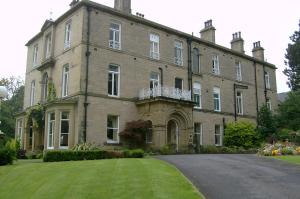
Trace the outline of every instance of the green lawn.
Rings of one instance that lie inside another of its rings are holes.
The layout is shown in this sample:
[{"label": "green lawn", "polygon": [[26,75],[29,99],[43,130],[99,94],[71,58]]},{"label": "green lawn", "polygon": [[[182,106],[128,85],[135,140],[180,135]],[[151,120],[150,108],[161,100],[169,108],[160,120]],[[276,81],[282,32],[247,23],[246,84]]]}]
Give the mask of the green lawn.
[{"label": "green lawn", "polygon": [[296,164],[300,164],[300,156],[278,156],[274,157],[274,158],[285,161]]},{"label": "green lawn", "polygon": [[20,198],[24,199],[28,198],[32,199],[36,198],[40,199],[47,198],[59,199],[63,198],[72,199],[92,198],[101,199],[174,199],[199,199],[203,197],[189,181],[174,167],[162,161],[150,158],[148,159],[124,159],[74,162],[44,163],[40,161],[26,160],[16,162],[15,165],[0,167],[0,199]]}]

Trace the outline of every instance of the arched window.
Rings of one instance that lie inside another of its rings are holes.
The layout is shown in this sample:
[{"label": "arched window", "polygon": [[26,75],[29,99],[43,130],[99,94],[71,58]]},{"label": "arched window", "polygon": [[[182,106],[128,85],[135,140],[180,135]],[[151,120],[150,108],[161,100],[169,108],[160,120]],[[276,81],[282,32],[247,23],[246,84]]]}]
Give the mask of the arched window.
[{"label": "arched window", "polygon": [[42,93],[41,99],[42,97],[42,102],[46,102],[47,101],[48,91],[48,75],[46,72],[43,76],[42,81],[42,87],[41,85],[42,90],[41,95]]},{"label": "arched window", "polygon": [[192,57],[192,72],[195,73],[200,73],[200,63],[199,65],[200,61],[199,56],[199,52],[198,48],[194,48],[193,50]]}]

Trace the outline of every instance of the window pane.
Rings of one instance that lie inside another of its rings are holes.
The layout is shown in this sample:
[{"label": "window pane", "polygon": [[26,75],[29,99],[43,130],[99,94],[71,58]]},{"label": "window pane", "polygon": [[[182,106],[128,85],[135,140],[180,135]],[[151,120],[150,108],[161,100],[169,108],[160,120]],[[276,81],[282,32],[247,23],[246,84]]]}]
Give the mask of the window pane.
[{"label": "window pane", "polygon": [[61,121],[61,133],[69,133],[69,121]]},{"label": "window pane", "polygon": [[113,82],[114,86],[113,84],[114,88],[113,86],[114,90],[114,93],[113,93],[116,97],[118,94],[118,74],[115,74],[114,77],[114,84]]},{"label": "window pane", "polygon": [[112,95],[112,78],[113,74],[109,73],[108,78],[108,94],[111,95]]},{"label": "window pane", "polygon": [[112,29],[119,30],[119,25],[117,24],[112,23],[111,26]]},{"label": "window pane", "polygon": [[67,112],[62,112],[62,119],[69,119],[69,113]]},{"label": "window pane", "polygon": [[65,147],[69,146],[68,145],[68,134],[61,134],[60,141],[60,146]]},{"label": "window pane", "polygon": [[110,65],[109,67],[109,71],[118,72],[119,72],[119,67],[114,65]]},{"label": "window pane", "polygon": [[175,88],[181,89],[182,91],[182,82],[183,80],[179,78],[175,78]]}]

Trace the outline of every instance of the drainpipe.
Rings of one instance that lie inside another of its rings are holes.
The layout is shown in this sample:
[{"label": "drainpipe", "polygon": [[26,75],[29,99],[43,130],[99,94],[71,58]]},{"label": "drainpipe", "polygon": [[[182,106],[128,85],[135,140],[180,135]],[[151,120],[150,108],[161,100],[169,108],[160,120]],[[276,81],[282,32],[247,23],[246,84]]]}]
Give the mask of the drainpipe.
[{"label": "drainpipe", "polygon": [[187,40],[188,48],[188,87],[191,92],[191,99],[193,95],[192,82],[192,77],[191,62],[191,48],[192,38],[188,38]]},{"label": "drainpipe", "polygon": [[85,92],[84,97],[85,95],[84,104],[84,123],[83,136],[83,140],[84,144],[86,142],[87,134],[87,108],[89,104],[87,101],[88,97],[88,84],[89,62],[89,58],[91,53],[89,49],[90,37],[90,18],[91,8],[87,6],[86,8],[87,10],[88,15],[87,28],[87,38],[86,51],[85,56],[86,54],[86,66],[85,83]]},{"label": "drainpipe", "polygon": [[266,81],[265,75],[266,71],[265,72],[265,67],[263,64],[263,71],[264,85],[264,89],[265,103],[267,103],[267,94]]},{"label": "drainpipe", "polygon": [[235,82],[233,87],[235,88],[233,88],[234,92],[233,91],[234,99],[234,117],[236,122],[237,120],[237,116],[236,103],[236,85]]},{"label": "drainpipe", "polygon": [[254,68],[255,82],[255,88],[256,102],[256,106],[257,116],[256,118],[257,122],[257,126],[258,124],[258,114],[259,110],[258,103],[258,93],[257,78],[257,66],[255,61],[254,63]]}]

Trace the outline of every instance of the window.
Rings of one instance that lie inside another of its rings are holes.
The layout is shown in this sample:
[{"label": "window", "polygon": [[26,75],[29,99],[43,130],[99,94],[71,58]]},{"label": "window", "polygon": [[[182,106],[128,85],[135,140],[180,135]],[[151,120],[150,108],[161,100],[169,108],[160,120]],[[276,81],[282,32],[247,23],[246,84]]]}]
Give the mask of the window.
[{"label": "window", "polygon": [[52,41],[51,34],[51,33],[47,35],[45,39],[45,57],[46,59],[50,57],[51,55],[51,47],[52,43],[51,39]]},{"label": "window", "polygon": [[237,61],[236,60],[235,66],[236,64],[236,80],[238,81],[242,81],[242,75],[241,62]]},{"label": "window", "polygon": [[64,48],[65,50],[71,47],[71,21],[68,21],[65,26],[65,33]]},{"label": "window", "polygon": [[42,88],[42,101],[45,102],[47,101],[48,91],[48,76],[46,72],[43,76],[42,83],[41,82]]},{"label": "window", "polygon": [[110,65],[109,67],[108,82],[108,95],[111,96],[118,97],[119,95],[119,66],[114,65]]},{"label": "window", "polygon": [[33,67],[36,67],[38,63],[37,64],[38,60],[38,44],[36,44],[35,46],[34,44],[33,51]]},{"label": "window", "polygon": [[200,73],[200,57],[198,48],[194,48],[193,50],[192,59],[192,72],[197,74]]},{"label": "window", "polygon": [[[24,120],[21,119],[17,120],[17,138],[21,139],[22,140],[23,131],[23,121]],[[21,140],[21,144],[22,142]]]},{"label": "window", "polygon": [[31,147],[33,143],[33,125],[31,121],[29,128],[29,146]]},{"label": "window", "polygon": [[266,101],[266,105],[271,112],[272,108],[272,107],[270,98],[267,98]]},{"label": "window", "polygon": [[179,41],[175,41],[175,64],[179,66],[182,66],[183,64],[183,43]]},{"label": "window", "polygon": [[112,23],[110,25],[109,42],[109,47],[111,48],[120,50],[121,48],[121,28],[120,24]]},{"label": "window", "polygon": [[[145,140],[147,144],[151,144],[153,141],[153,131],[152,127],[150,128],[148,128],[146,132],[146,137],[145,138],[147,139]],[[151,126],[152,126],[152,122],[150,121],[151,122]]]},{"label": "window", "polygon": [[263,73],[265,74],[265,85],[267,89],[270,89],[270,77],[268,72]]},{"label": "window", "polygon": [[150,34],[150,58],[157,59],[157,61],[160,57],[159,50],[159,35],[155,34]]},{"label": "window", "polygon": [[116,116],[109,115],[107,118],[107,143],[118,143],[119,141],[119,118],[120,117]]},{"label": "window", "polygon": [[236,94],[236,106],[237,114],[239,115],[243,115],[243,100],[242,93],[238,91]]},{"label": "window", "polygon": [[175,78],[175,88],[178,89],[182,90],[183,88],[183,80],[180,78]]},{"label": "window", "polygon": [[220,94],[220,88],[214,87],[213,90],[214,108],[214,111],[220,112],[221,111],[221,107]]},{"label": "window", "polygon": [[202,124],[200,123],[194,123],[194,144],[197,148],[203,144],[203,137],[202,128]]},{"label": "window", "polygon": [[68,148],[69,144],[68,143],[69,133],[70,129],[69,112],[61,112],[60,129],[60,148]]},{"label": "window", "polygon": [[68,92],[69,80],[69,65],[67,64],[63,67],[63,71],[62,86],[62,97],[64,97],[68,96]]},{"label": "window", "polygon": [[31,83],[30,99],[30,106],[33,106],[35,102],[35,82],[34,79]]},{"label": "window", "polygon": [[219,75],[220,73],[219,63],[219,59],[218,55],[214,55],[212,59],[212,66],[213,70],[212,68],[213,74]]},{"label": "window", "polygon": [[222,133],[221,126],[219,125],[215,125],[215,145],[218,146],[222,146]]},{"label": "window", "polygon": [[194,102],[196,103],[195,108],[201,108],[201,86],[199,82],[195,82],[193,86],[193,90]]},{"label": "window", "polygon": [[152,88],[157,87],[159,86],[159,74],[154,72],[151,72],[150,75],[150,89],[154,89]]},{"label": "window", "polygon": [[47,148],[49,149],[53,149],[54,147],[54,139],[55,123],[55,114],[53,111],[52,113],[48,113],[48,139]]}]

